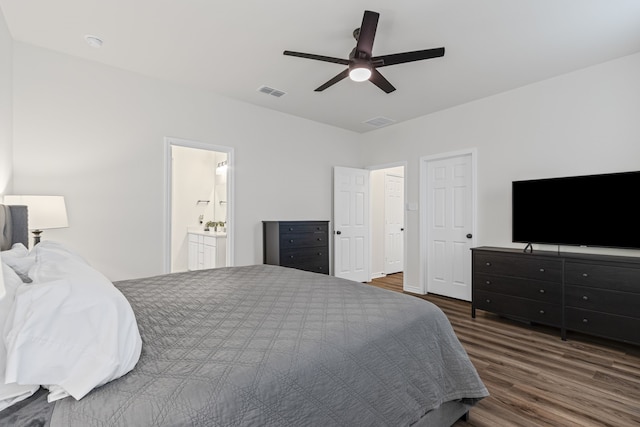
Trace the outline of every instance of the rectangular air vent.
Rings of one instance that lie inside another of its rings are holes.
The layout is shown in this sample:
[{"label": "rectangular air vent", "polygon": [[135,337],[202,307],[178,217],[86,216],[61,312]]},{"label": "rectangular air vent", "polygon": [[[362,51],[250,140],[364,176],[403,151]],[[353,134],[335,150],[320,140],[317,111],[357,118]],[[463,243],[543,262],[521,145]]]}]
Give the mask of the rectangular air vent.
[{"label": "rectangular air vent", "polygon": [[286,94],[286,92],[279,90],[266,86],[263,85],[257,89],[257,91],[270,95],[277,97],[280,97]]},{"label": "rectangular air vent", "polygon": [[383,117],[376,117],[363,122],[371,126],[377,127],[381,127],[389,125],[395,123],[395,120]]}]

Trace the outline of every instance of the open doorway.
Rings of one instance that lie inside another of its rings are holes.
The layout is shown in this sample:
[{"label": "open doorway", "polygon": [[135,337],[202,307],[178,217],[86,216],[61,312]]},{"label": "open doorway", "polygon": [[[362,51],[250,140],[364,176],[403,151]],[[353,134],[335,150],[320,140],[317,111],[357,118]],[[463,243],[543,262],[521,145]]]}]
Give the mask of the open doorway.
[{"label": "open doorway", "polygon": [[233,265],[233,223],[232,148],[172,138],[165,138],[166,152],[166,207],[165,272],[173,272],[229,266]]},{"label": "open doorway", "polygon": [[[405,179],[406,162],[375,166],[364,169],[341,167],[334,167],[333,231],[334,237],[334,276],[364,282],[390,274],[404,272],[406,246],[405,231],[406,213],[404,208],[406,196],[406,184]],[[403,275],[403,287],[407,286]]]},{"label": "open doorway", "polygon": [[371,279],[378,278],[404,271],[404,228],[405,220],[404,216],[405,192],[405,165],[397,165],[371,170]]}]

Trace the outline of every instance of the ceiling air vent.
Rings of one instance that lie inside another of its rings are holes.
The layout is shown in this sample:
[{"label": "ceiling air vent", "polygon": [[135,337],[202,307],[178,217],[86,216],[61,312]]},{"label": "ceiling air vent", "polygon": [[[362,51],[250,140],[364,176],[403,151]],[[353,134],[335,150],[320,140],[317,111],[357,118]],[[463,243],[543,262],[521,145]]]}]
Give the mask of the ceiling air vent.
[{"label": "ceiling air vent", "polygon": [[286,94],[286,92],[279,90],[266,86],[262,86],[257,89],[257,91],[276,97],[281,97]]},{"label": "ceiling air vent", "polygon": [[381,127],[389,125],[395,123],[395,120],[383,117],[376,117],[363,122],[371,126],[377,127]]}]

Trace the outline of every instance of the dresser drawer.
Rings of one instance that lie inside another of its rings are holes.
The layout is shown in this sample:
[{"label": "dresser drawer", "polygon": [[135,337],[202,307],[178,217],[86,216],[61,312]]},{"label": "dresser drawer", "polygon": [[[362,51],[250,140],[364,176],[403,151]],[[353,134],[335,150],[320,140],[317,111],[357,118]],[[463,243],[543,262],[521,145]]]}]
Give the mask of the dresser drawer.
[{"label": "dresser drawer", "polygon": [[316,233],[299,233],[295,234],[291,233],[292,234],[282,234],[280,237],[280,247],[281,251],[295,248],[328,246],[328,239],[326,234]]},{"label": "dresser drawer", "polygon": [[567,261],[565,268],[565,283],[571,284],[627,292],[635,292],[640,293],[640,269],[633,268],[581,263]]},{"label": "dresser drawer", "polygon": [[303,233],[312,233],[317,232],[326,234],[328,231],[328,224],[325,222],[281,222],[279,225],[280,230],[280,234],[287,234],[294,233],[292,234]]},{"label": "dresser drawer", "polygon": [[473,277],[473,290],[480,290],[532,299],[547,302],[559,304],[562,297],[562,287],[560,283],[535,280],[514,277],[498,276],[476,273]]},{"label": "dresser drawer", "polygon": [[329,274],[328,268],[328,260],[323,261],[319,260],[307,260],[309,261],[299,263],[294,265],[287,265],[286,263],[280,264],[284,267],[288,267],[318,273]]},{"label": "dresser drawer", "polygon": [[473,303],[476,309],[489,311],[507,316],[510,316],[538,323],[554,326],[561,326],[562,310],[560,304],[555,304],[488,292],[474,290],[473,295]]},{"label": "dresser drawer", "polygon": [[290,267],[296,267],[302,265],[328,265],[328,248],[324,247],[308,247],[292,250],[282,250],[280,256],[280,265]]},{"label": "dresser drawer", "polygon": [[556,282],[561,282],[562,278],[562,261],[534,257],[525,254],[517,256],[499,255],[477,252],[473,256],[473,267],[474,273],[482,273],[518,277],[525,277],[530,279],[541,280]]},{"label": "dresser drawer", "polygon": [[567,285],[565,288],[565,306],[572,307],[631,317],[640,318],[640,294],[612,291],[595,288]]},{"label": "dresser drawer", "polygon": [[567,308],[565,312],[565,317],[566,329],[591,334],[613,339],[621,340],[637,344],[640,344],[640,319],[603,313],[575,308]]}]

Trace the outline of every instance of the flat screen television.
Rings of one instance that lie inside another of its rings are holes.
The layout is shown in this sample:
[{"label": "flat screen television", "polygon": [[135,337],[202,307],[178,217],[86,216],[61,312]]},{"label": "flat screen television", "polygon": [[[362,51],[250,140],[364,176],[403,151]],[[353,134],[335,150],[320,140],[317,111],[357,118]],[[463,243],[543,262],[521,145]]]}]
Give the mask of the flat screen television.
[{"label": "flat screen television", "polygon": [[516,181],[512,182],[512,242],[564,245],[629,248],[640,249],[640,172],[626,172],[621,173]]}]

